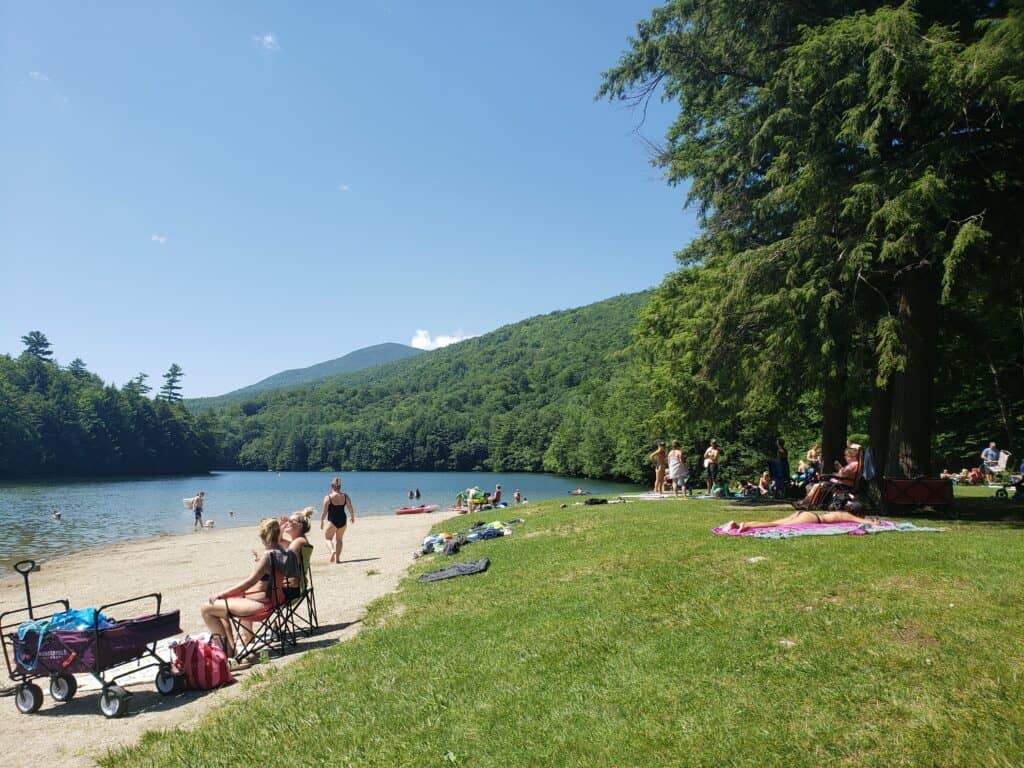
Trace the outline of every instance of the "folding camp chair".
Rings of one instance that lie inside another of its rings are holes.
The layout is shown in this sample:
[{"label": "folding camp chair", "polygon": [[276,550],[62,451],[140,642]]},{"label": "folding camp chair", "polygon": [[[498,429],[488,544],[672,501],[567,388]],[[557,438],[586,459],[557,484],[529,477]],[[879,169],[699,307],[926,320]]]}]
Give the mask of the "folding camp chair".
[{"label": "folding camp chair", "polygon": [[1009,475],[1008,468],[1011,455],[1008,451],[1002,450],[996,463],[990,465],[986,464],[982,467],[986,477],[988,487],[999,488],[1005,488],[1008,484]]},{"label": "folding camp chair", "polygon": [[830,482],[831,477],[839,479],[837,475],[831,474],[821,475],[819,494],[813,505],[808,509],[822,509],[841,510],[845,508],[848,502],[855,501],[869,507],[874,505],[874,499],[869,487],[869,479],[874,477],[875,473],[873,455],[870,448],[858,450],[858,470],[850,483],[848,478],[843,478],[838,482]]},{"label": "folding camp chair", "polygon": [[302,631],[310,637],[318,626],[318,621],[311,567],[313,548],[310,544],[302,547],[300,559],[299,593],[284,606],[284,620],[287,626],[293,645],[297,640],[297,632]]},{"label": "folding camp chair", "polygon": [[271,601],[261,610],[249,615],[237,615],[228,610],[226,618],[230,623],[235,642],[234,658],[239,662],[267,648],[272,650],[276,645],[283,656],[288,645],[294,643],[287,619],[289,600],[286,595],[291,593],[298,581],[298,562],[294,552],[279,549],[271,551],[269,572]]}]

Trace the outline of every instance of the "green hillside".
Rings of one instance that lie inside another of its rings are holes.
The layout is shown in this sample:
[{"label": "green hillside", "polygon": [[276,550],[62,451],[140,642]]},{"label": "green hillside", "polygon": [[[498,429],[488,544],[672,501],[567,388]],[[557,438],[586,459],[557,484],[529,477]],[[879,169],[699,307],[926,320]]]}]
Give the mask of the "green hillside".
[{"label": "green hillside", "polygon": [[409,346],[395,343],[383,343],[354,351],[341,357],[304,368],[287,370],[273,375],[256,383],[216,397],[191,399],[186,401],[187,407],[194,412],[237,404],[258,393],[315,382],[328,378],[419,355],[423,351]]},{"label": "green hillside", "polygon": [[617,355],[628,345],[639,311],[647,303],[647,292],[620,296],[584,307],[538,316],[434,352],[288,390],[258,394],[221,413],[225,466],[248,469],[317,470],[325,468],[375,470],[437,470],[564,471],[582,468],[564,466],[569,444],[592,444],[594,459],[583,469],[592,476],[615,474],[604,447],[607,443],[600,420],[591,418],[604,404]]}]

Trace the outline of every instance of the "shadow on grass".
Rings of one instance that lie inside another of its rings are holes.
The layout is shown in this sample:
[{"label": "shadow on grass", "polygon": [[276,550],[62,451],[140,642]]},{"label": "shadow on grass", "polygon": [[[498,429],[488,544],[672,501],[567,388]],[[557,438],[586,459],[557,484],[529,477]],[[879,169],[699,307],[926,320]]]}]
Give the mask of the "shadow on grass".
[{"label": "shadow on grass", "polygon": [[1006,500],[991,498],[957,498],[952,505],[945,507],[891,507],[886,514],[903,517],[952,520],[964,523],[979,523],[1017,529],[1024,528],[1024,504],[1012,499]]}]

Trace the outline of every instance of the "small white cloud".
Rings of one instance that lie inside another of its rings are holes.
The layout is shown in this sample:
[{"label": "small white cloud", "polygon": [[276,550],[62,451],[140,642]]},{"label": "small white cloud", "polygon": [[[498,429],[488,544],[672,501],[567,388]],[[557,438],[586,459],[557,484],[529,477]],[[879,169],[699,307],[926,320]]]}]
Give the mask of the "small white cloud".
[{"label": "small white cloud", "polygon": [[279,42],[271,32],[263,35],[254,35],[251,39],[267,51],[275,51],[280,49]]},{"label": "small white cloud", "polygon": [[449,335],[442,334],[432,338],[428,330],[417,329],[414,334],[409,345],[417,349],[430,350],[442,348],[475,336],[467,335],[463,331],[459,330]]},{"label": "small white cloud", "polygon": [[46,82],[50,82],[50,78],[45,74],[41,72],[37,71],[32,71],[28,73],[30,78],[37,81]]},{"label": "small white cloud", "polygon": [[340,184],[339,184],[338,188],[340,192],[349,192],[351,188],[348,184],[342,183]]},{"label": "small white cloud", "polygon": [[165,235],[153,234],[151,237],[151,242],[161,245],[166,244],[167,240],[167,236]]}]

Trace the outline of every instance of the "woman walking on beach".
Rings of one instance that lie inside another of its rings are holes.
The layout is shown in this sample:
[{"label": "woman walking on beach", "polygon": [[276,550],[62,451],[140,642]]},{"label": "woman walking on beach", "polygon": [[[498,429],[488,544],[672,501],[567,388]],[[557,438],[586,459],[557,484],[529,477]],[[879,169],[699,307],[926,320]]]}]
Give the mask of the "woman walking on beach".
[{"label": "woman walking on beach", "polygon": [[[333,551],[330,558],[330,562],[339,564],[343,545],[343,539],[348,522],[355,522],[356,514],[350,497],[341,491],[341,483],[340,478],[333,478],[331,485],[331,490],[324,499],[320,524],[320,529],[324,530],[324,519],[328,521],[325,537],[328,542],[333,542]],[[348,513],[348,517],[346,520],[346,508]]]}]

